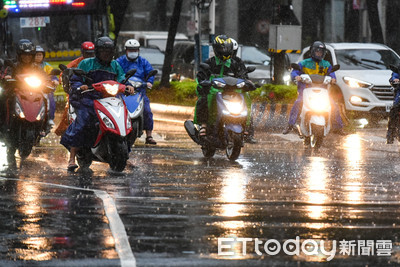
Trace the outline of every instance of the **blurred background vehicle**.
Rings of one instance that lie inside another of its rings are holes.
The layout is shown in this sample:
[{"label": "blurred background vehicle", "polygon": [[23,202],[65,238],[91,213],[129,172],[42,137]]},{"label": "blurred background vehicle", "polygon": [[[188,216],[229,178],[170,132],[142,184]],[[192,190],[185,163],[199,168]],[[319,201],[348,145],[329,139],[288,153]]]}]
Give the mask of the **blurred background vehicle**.
[{"label": "blurred background vehicle", "polygon": [[[261,84],[271,83],[273,70],[272,61],[271,57],[259,47],[247,45],[240,45],[238,51],[238,55],[244,62],[246,66],[253,66],[257,69],[253,72],[249,73],[249,78],[254,82]],[[195,65],[194,52],[195,42],[191,41],[184,41],[180,42],[176,42],[174,46],[172,64],[172,73],[179,79],[189,78],[193,79],[195,75],[194,63]],[[284,79],[286,84],[290,84],[290,63],[296,62],[300,54],[286,54],[285,67],[286,70]],[[212,51],[210,55],[212,55]]]},{"label": "blurred background vehicle", "polygon": [[[116,44],[118,54],[119,53],[123,53],[124,47],[125,42],[129,39],[134,39],[138,40],[141,46],[148,47],[157,47],[163,52],[165,52],[168,35],[168,31],[121,31],[118,36]],[[175,37],[175,42],[189,40],[186,35],[181,33],[177,33]]]},{"label": "blurred background vehicle", "polygon": [[155,76],[155,81],[159,81],[161,78],[163,65],[164,63],[164,58],[165,56],[163,52],[159,49],[155,47],[141,47],[140,50],[140,56],[146,59],[147,59],[154,69],[158,71],[156,75]]},{"label": "blurred background vehicle", "polygon": [[[340,64],[340,69],[336,71],[337,83],[331,90],[332,96],[336,102],[346,109],[346,113],[351,114],[355,118],[366,118],[372,120],[386,117],[392,105],[394,96],[389,81],[391,75],[390,64],[398,66],[400,62],[400,56],[387,46],[382,44],[364,43],[326,43],[327,53],[325,57],[332,65]],[[303,50],[299,60],[310,57],[309,46]]]}]

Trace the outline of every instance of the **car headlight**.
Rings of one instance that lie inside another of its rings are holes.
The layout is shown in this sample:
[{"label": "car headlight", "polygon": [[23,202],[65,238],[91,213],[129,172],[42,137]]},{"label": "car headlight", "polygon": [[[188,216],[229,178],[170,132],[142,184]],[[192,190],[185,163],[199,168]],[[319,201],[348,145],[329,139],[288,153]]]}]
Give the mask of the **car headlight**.
[{"label": "car headlight", "polygon": [[372,85],[373,84],[363,81],[353,78],[349,77],[343,77],[344,82],[349,86],[352,88],[370,88]]},{"label": "car headlight", "polygon": [[225,104],[228,110],[231,114],[238,115],[242,112],[243,106],[242,107],[242,102],[230,102],[226,101]]},{"label": "car headlight", "polygon": [[112,121],[105,114],[99,110],[98,109],[98,114],[99,114],[102,120],[106,126],[107,127],[111,129],[115,129],[115,127]]},{"label": "car headlight", "polygon": [[310,108],[314,111],[320,112],[327,111],[329,110],[330,106],[330,102],[328,97],[324,96],[315,96],[311,98],[309,102]]},{"label": "car headlight", "polygon": [[28,85],[29,86],[33,88],[38,88],[42,83],[40,79],[35,76],[28,76],[24,78],[24,80]]},{"label": "car headlight", "polygon": [[213,83],[214,87],[221,88],[225,87],[226,84],[219,81],[213,81]]},{"label": "car headlight", "polygon": [[103,83],[103,85],[107,93],[114,96],[118,93],[119,88],[119,84],[115,84],[111,85],[112,84]]}]

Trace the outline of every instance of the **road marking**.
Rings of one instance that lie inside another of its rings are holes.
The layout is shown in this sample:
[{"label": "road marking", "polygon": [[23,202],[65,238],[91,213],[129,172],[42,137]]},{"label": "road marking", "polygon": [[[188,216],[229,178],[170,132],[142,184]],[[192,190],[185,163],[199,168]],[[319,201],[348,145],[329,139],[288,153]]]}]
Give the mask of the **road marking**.
[{"label": "road marking", "polygon": [[30,181],[21,179],[9,178],[0,177],[0,180],[10,180],[26,182],[39,184],[49,186],[70,189],[87,191],[94,192],[96,196],[100,198],[103,202],[104,207],[106,215],[108,219],[110,227],[115,243],[115,248],[119,256],[121,263],[121,267],[136,267],[136,260],[132,252],[126,232],[125,228],[119,215],[117,211],[115,203],[113,199],[107,192],[100,190],[83,188],[71,186],[56,184],[42,182]]}]

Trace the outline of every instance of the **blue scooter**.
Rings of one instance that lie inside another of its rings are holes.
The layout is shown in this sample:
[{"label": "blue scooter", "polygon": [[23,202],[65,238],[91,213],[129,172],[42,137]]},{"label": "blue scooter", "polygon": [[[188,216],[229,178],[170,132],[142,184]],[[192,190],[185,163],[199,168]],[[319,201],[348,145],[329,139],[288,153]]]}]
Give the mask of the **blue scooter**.
[{"label": "blue scooter", "polygon": [[140,78],[133,76],[128,80],[135,89],[135,94],[126,96],[124,96],[124,100],[128,110],[128,114],[131,120],[132,126],[132,131],[128,138],[131,145],[135,143],[136,139],[141,137],[143,133],[144,121],[144,117],[143,113],[144,109],[144,102],[145,90],[147,90],[147,82],[151,77],[156,75],[158,71],[156,70],[151,70],[144,80]]}]

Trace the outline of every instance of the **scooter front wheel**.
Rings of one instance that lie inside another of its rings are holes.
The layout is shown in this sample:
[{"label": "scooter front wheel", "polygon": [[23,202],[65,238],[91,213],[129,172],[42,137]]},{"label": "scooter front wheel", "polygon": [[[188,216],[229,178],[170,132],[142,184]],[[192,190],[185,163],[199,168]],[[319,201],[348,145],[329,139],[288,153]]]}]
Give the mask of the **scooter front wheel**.
[{"label": "scooter front wheel", "polygon": [[229,135],[228,145],[226,148],[226,154],[229,160],[234,161],[239,157],[241,151],[242,143],[242,135],[237,133],[231,132]]},{"label": "scooter front wheel", "polygon": [[310,144],[311,148],[320,148],[322,144],[324,136],[324,126],[316,125],[312,124],[311,127],[312,132],[311,133],[310,140]]},{"label": "scooter front wheel", "polygon": [[77,162],[81,169],[85,169],[89,168],[92,162],[92,153],[90,149],[91,148],[81,148],[77,154]]},{"label": "scooter front wheel", "polygon": [[203,156],[206,158],[210,158],[213,157],[216,151],[216,148],[209,145],[206,145],[202,147]]},{"label": "scooter front wheel", "polygon": [[124,140],[120,140],[116,142],[113,142],[112,146],[110,146],[111,158],[109,165],[112,170],[118,172],[122,172],[125,168],[129,157],[128,155],[128,151],[127,146],[128,148],[127,142]]}]

